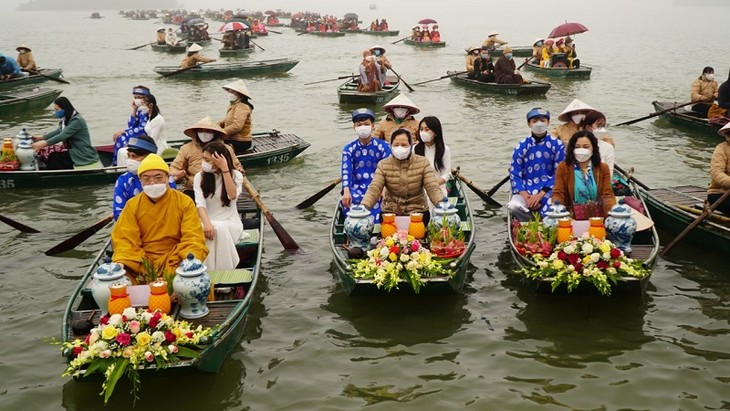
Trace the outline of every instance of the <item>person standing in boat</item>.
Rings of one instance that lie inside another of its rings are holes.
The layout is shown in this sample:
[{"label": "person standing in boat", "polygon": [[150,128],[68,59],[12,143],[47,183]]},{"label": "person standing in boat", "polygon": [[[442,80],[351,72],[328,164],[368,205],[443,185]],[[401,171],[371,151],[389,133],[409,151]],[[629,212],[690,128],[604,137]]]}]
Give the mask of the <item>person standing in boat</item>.
[{"label": "person standing in boat", "polygon": [[43,150],[51,154],[45,156],[41,155],[41,159],[45,162],[47,169],[53,170],[60,169],[92,169],[101,167],[98,154],[91,142],[89,130],[86,122],[66,97],[59,97],[53,102],[54,116],[60,120],[58,129],[45,134],[32,136],[32,148],[37,152],[47,147],[62,143],[68,150]]},{"label": "person standing in boat", "polygon": [[379,77],[381,85],[381,89],[387,82],[387,71],[392,68],[391,64],[388,59],[385,55],[385,50],[382,46],[376,45],[369,49],[375,57],[377,62],[380,69],[379,73]]},{"label": "person standing in boat", "polygon": [[114,146],[113,165],[125,166],[126,157],[126,150],[121,150],[126,146],[129,139],[144,134],[144,128],[147,123],[149,117],[149,113],[144,103],[144,97],[150,94],[149,88],[139,85],[133,88],[132,93],[133,99],[131,105],[131,114],[128,120],[127,128],[116,132],[113,136]]},{"label": "person standing in boat", "polygon": [[488,50],[486,47],[481,47],[479,58],[474,62],[474,71],[476,75],[475,79],[481,82],[487,82],[492,83],[496,82],[495,68]]},{"label": "person standing in boat", "polygon": [[534,108],[527,113],[527,124],[531,131],[530,135],[519,142],[513,152],[510,168],[511,198],[507,206],[508,210],[520,221],[528,221],[532,216],[533,212],[545,213],[549,206],[555,182],[555,172],[558,166],[565,158],[565,147],[561,141],[547,132],[550,120],[550,112],[541,108]]},{"label": "person standing in boat", "polygon": [[480,47],[473,46],[466,49],[467,55],[465,61],[465,68],[467,72],[467,77],[471,79],[476,79],[479,73],[474,70],[474,62],[479,58],[480,52]]},{"label": "person standing in boat", "polygon": [[487,47],[488,50],[494,50],[499,46],[505,45],[509,43],[498,38],[496,37],[500,34],[499,33],[495,31],[493,31],[488,34],[488,38],[484,41],[483,46]]},{"label": "person standing in boat", "polygon": [[692,83],[691,92],[691,101],[697,103],[692,106],[692,110],[697,113],[703,118],[707,118],[709,109],[718,97],[718,84],[714,78],[714,68],[707,66],[703,70],[701,75]]},{"label": "person standing in boat", "polygon": [[494,73],[496,78],[496,82],[500,84],[523,84],[523,79],[516,67],[516,65],[513,59],[512,49],[509,47],[504,47],[503,54],[497,61],[494,68]]},{"label": "person standing in boat", "polygon": [[21,75],[20,67],[15,59],[9,56],[6,56],[0,53],[0,80],[5,80],[15,78]]},{"label": "person standing in boat", "polygon": [[[707,191],[707,200],[709,204],[713,204],[730,189],[730,122],[718,131],[719,136],[724,137],[725,141],[716,146],[712,155],[710,165],[710,175],[711,179],[709,187]],[[730,217],[730,196],[715,209]]]},{"label": "person standing in boat", "polygon": [[22,44],[15,49],[18,51],[17,62],[19,66],[21,71],[30,72],[34,72],[38,70],[34,57],[30,48],[26,44]]},{"label": "person standing in boat", "polygon": [[231,154],[226,145],[221,142],[214,141],[206,145],[203,150],[203,157],[201,165],[202,170],[194,176],[195,203],[203,226],[203,231],[209,253],[204,262],[208,269],[217,270],[235,269],[239,262],[239,258],[236,248],[236,244],[243,232],[243,225],[235,203],[242,190],[243,174],[234,168]]},{"label": "person standing in boat", "polygon": [[[344,146],[342,153],[341,169],[342,187],[342,194],[341,203],[345,216],[352,204],[359,204],[368,189],[379,162],[391,155],[390,146],[386,142],[373,137],[374,114],[371,110],[364,108],[353,110],[352,115],[353,128],[358,138]],[[380,200],[371,204],[370,210],[376,222],[380,222]]]},{"label": "person standing in boat", "polygon": [[363,59],[358,69],[359,75],[358,91],[363,92],[376,92],[381,90],[381,69],[376,58],[369,49],[364,51],[363,52]]},{"label": "person standing in boat", "polygon": [[252,112],[254,107],[250,101],[251,95],[242,79],[238,80],[221,87],[228,92],[229,100],[229,105],[224,118],[217,123],[223,130],[226,135],[225,142],[233,147],[236,155],[240,155],[251,149],[252,145]]},{"label": "person standing in boat", "polygon": [[207,63],[216,61],[216,59],[209,58],[202,56],[199,52],[204,48],[197,44],[198,43],[193,43],[188,49],[186,57],[181,61],[180,68],[188,68],[193,67],[201,63]]},{"label": "person standing in boat", "polygon": [[[420,141],[414,147],[414,153],[425,157],[429,162],[434,172],[434,174],[444,197],[448,197],[448,184],[452,178],[451,169],[451,157],[449,148],[444,142],[442,127],[440,120],[434,116],[426,116],[419,122],[419,135]],[[429,212],[434,208],[434,204],[429,199]]]},{"label": "person standing in boat", "polygon": [[168,186],[170,169],[163,159],[155,154],[150,154],[139,164],[138,173],[142,186],[143,193],[133,197],[127,202],[111,232],[111,241],[114,251],[112,258],[114,262],[122,264],[131,280],[135,283],[137,275],[144,272],[144,260],[156,267],[162,267],[165,272],[173,274],[182,261],[190,254],[203,261],[208,254],[202,227],[194,202],[185,194]]},{"label": "person standing in boat", "polygon": [[420,112],[420,109],[409,99],[404,94],[400,94],[383,106],[383,109],[386,113],[386,117],[379,122],[373,133],[374,136],[382,140],[390,141],[390,135],[397,129],[402,128],[408,129],[414,136],[418,131],[418,121],[414,116]]}]

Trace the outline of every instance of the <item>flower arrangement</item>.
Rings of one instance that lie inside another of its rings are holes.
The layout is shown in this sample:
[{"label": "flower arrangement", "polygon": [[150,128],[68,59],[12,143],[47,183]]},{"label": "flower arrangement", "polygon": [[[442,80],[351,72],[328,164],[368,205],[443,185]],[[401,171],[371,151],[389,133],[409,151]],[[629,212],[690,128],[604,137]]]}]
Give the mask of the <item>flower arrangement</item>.
[{"label": "flower arrangement", "polygon": [[463,254],[466,248],[464,240],[464,233],[459,227],[447,223],[447,218],[443,216],[443,222],[440,227],[431,221],[428,228],[429,248],[434,255],[440,257],[454,257]]},{"label": "flower arrangement", "polygon": [[424,282],[423,277],[431,277],[441,275],[453,275],[452,270],[447,270],[443,266],[452,260],[446,260],[436,261],[431,252],[412,236],[403,231],[399,231],[389,237],[380,240],[374,249],[368,251],[365,259],[354,261],[353,277],[357,278],[372,279],[378,288],[383,287],[388,291],[398,287],[398,283],[402,280],[408,282],[416,293],[420,291],[420,287]]},{"label": "flower arrangement", "polygon": [[581,281],[586,281],[593,284],[602,295],[610,295],[612,284],[627,276],[642,278],[650,274],[650,270],[642,266],[641,262],[627,257],[624,253],[608,240],[600,240],[586,235],[580,238],[557,244],[552,253],[546,256],[540,253],[531,254],[531,258],[535,262],[535,266],[520,271],[528,277],[533,279],[544,278],[552,278],[552,289],[555,290],[560,284],[565,283],[569,292],[575,289]]},{"label": "flower arrangement", "polygon": [[12,147],[8,149],[4,147],[0,153],[0,170],[17,170],[20,164],[17,157],[13,151]]},{"label": "flower arrangement", "polygon": [[62,375],[77,377],[85,370],[84,377],[96,373],[102,373],[105,379],[100,395],[104,395],[105,404],[110,398],[119,379],[125,374],[131,381],[133,386],[132,391],[135,401],[139,397],[140,383],[138,368],[154,366],[162,368],[180,361],[183,358],[198,358],[198,352],[188,347],[210,343],[211,328],[194,327],[188,322],[174,319],[166,314],[131,307],[124,310],[123,315],[115,314],[102,317],[98,326],[92,329],[83,342],[78,339],[72,342],[63,342],[62,351],[71,359],[67,368]]},{"label": "flower arrangement", "polygon": [[520,254],[525,256],[540,255],[547,258],[552,252],[557,238],[557,227],[547,227],[541,223],[539,213],[535,213],[532,219],[525,224],[521,224],[518,220],[514,219],[512,223],[512,237],[515,248]]}]

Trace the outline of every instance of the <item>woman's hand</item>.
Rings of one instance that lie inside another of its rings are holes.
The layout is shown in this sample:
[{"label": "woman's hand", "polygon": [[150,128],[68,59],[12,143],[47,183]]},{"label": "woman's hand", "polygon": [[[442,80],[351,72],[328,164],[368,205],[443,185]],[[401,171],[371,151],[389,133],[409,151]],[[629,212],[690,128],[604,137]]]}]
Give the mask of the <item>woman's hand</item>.
[{"label": "woman's hand", "polygon": [[229,172],[230,171],[228,165],[227,160],[224,156],[217,153],[213,153],[212,155],[213,163],[217,168],[217,169],[223,173]]},{"label": "woman's hand", "polygon": [[41,140],[33,143],[32,144],[32,148],[36,151],[37,151],[47,146],[48,146],[48,142],[45,140]]},{"label": "woman's hand", "polygon": [[34,141],[40,141],[44,139],[43,135],[35,135],[30,138]]},{"label": "woman's hand", "polygon": [[211,225],[213,224],[208,224],[204,223],[203,225],[203,229],[204,233],[206,239],[211,240],[211,241],[215,239],[215,228]]},{"label": "woman's hand", "polygon": [[351,205],[352,201],[352,197],[349,188],[344,188],[342,198],[342,203],[344,207],[349,208]]}]

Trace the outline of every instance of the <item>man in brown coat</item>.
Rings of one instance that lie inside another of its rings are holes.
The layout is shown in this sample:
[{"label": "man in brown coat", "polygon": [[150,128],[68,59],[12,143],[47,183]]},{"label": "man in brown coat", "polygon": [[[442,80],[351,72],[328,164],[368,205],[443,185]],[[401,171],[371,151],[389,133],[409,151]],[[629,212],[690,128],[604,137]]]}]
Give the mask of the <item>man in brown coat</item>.
[{"label": "man in brown coat", "polygon": [[516,70],[516,65],[513,59],[512,49],[509,47],[504,47],[503,54],[497,61],[494,71],[496,78],[496,82],[500,84],[522,84],[522,77],[518,70]]}]

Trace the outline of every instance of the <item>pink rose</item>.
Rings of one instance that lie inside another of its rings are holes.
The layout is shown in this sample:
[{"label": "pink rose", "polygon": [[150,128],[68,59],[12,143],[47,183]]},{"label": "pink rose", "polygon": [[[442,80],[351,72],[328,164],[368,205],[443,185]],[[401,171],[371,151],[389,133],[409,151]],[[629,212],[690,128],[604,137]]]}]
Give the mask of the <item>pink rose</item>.
[{"label": "pink rose", "polygon": [[154,360],[154,356],[150,351],[146,351],[144,355],[145,358],[147,362],[153,362]]},{"label": "pink rose", "polygon": [[129,345],[131,341],[131,337],[130,334],[124,333],[120,333],[116,338],[116,342],[123,346],[125,346]]},{"label": "pink rose", "polygon": [[140,332],[141,326],[140,322],[136,320],[132,320],[134,321],[129,322],[129,328],[131,333],[133,334],[137,334]]},{"label": "pink rose", "polygon": [[179,351],[177,346],[175,345],[170,344],[168,347],[168,350],[173,354],[177,353]]},{"label": "pink rose", "polygon": [[419,250],[420,248],[420,243],[417,241],[413,241],[411,244],[411,252],[415,252]]}]

